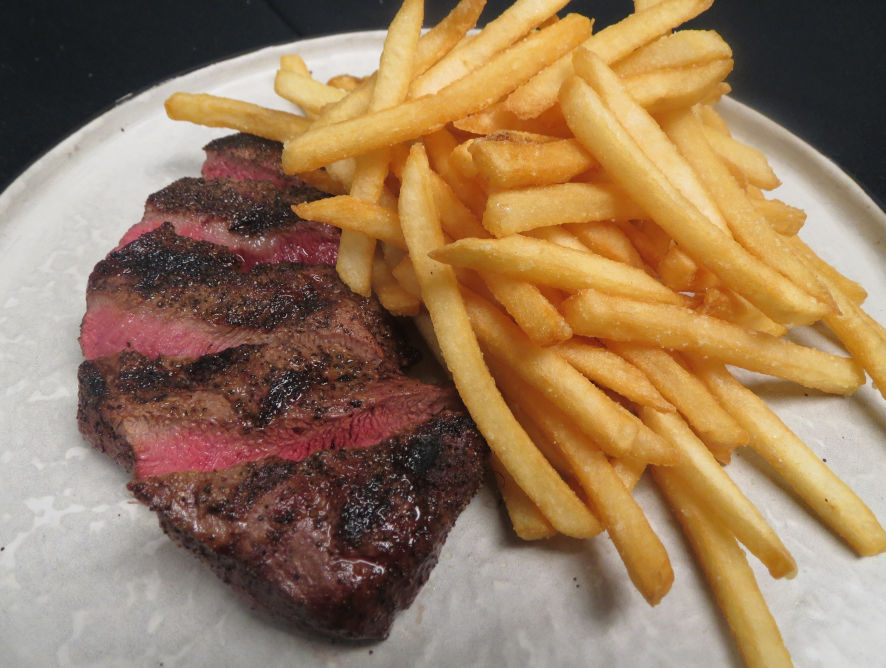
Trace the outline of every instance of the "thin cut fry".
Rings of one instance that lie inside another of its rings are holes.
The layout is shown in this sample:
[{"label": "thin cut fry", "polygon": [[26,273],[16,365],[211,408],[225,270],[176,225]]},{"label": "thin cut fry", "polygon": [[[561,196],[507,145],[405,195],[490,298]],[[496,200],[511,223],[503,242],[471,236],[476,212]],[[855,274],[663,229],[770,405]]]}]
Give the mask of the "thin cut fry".
[{"label": "thin cut fry", "polygon": [[483,215],[483,225],[498,238],[541,227],[570,223],[616,220],[625,221],[644,216],[642,210],[634,204],[622,189],[611,184],[565,183],[491,193]]},{"label": "thin cut fry", "polygon": [[180,92],[172,94],[165,102],[166,113],[172,120],[181,120],[211,127],[224,127],[278,141],[285,141],[306,131],[310,125],[310,121],[304,117],[237,100],[205,94],[193,94]]},{"label": "thin cut fry", "polygon": [[557,533],[538,508],[513,479],[494,454],[490,458],[491,465],[495,473],[496,481],[515,532],[521,539],[529,541],[553,537]]},{"label": "thin cut fry", "polygon": [[401,231],[397,213],[383,206],[348,195],[341,195],[298,204],[292,207],[295,213],[306,220],[321,222],[343,229],[353,230],[405,250],[406,244]]},{"label": "thin cut fry", "polygon": [[568,290],[575,290],[591,287],[613,294],[630,295],[637,298],[677,305],[683,303],[682,298],[639,269],[613,261],[598,255],[579,251],[539,239],[517,235],[497,239],[464,239],[435,250],[433,254],[434,259],[458,266],[494,272],[535,283]]}]

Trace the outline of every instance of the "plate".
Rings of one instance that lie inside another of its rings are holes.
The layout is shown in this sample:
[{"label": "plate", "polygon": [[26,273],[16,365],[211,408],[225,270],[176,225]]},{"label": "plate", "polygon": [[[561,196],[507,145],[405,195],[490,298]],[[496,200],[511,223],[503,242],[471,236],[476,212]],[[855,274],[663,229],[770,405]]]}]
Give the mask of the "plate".
[{"label": "plate", "polygon": [[[161,102],[174,91],[209,92],[276,106],[272,78],[281,53],[299,51],[320,80],[344,71],[362,75],[375,67],[383,33],[371,32],[326,37],[263,50],[217,64],[164,83],[124,103],[79,130],[34,164],[0,198],[0,434],[0,663],[19,666],[368,665],[390,666],[739,665],[738,653],[676,526],[653,489],[642,484],[636,493],[672,556],[677,581],[661,605],[651,609],[633,589],[608,539],[524,544],[512,537],[494,493],[483,489],[459,520],[430,579],[411,608],[400,615],[387,642],[371,645],[333,644],[292,633],[251,610],[196,559],[163,536],[152,513],[132,500],[125,488],[128,477],[107,458],[90,449],[76,431],[76,369],[81,360],[77,338],[89,270],[141,216],[144,198],[180,176],[199,174],[203,144],[224,132],[167,120]],[[752,560],[760,584],[797,664],[806,666],[875,665],[886,653],[886,557],[859,560],[751,461],[739,456],[729,470],[782,537],[797,559],[800,574],[792,581],[774,581]],[[784,183],[777,195],[809,212],[803,237],[829,261],[869,288],[868,310],[880,321],[886,320],[886,216],[849,178],[815,150],[750,109],[727,99],[722,107],[737,135],[766,150]],[[768,381],[755,384],[784,420],[886,520],[886,407],[869,384],[850,399],[829,397]]]}]

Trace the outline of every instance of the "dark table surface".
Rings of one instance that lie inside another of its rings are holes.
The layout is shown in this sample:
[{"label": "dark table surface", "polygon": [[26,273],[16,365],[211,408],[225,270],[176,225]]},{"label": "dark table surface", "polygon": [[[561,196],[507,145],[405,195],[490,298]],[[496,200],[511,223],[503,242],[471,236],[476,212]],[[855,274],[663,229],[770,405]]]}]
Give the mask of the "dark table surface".
[{"label": "dark table surface", "polygon": [[[139,2],[36,0],[5,7],[0,28],[0,190],[6,186],[53,145],[122,98],[181,72],[259,47],[322,34],[384,27],[400,4],[395,0],[333,0],[317,3],[276,0],[159,0]],[[806,140],[842,167],[882,206],[886,201],[886,167],[882,156],[886,143],[884,114],[880,102],[886,82],[886,61],[880,54],[886,20],[886,4],[870,0],[836,3],[826,0],[784,0],[748,3],[741,0],[719,0],[692,25],[719,30],[735,51],[736,67],[729,79],[735,96]],[[605,26],[631,11],[631,0],[574,1],[567,9],[596,17],[598,26]],[[427,2],[426,25],[437,21],[454,2]],[[498,13],[509,2],[489,0],[483,21]]]}]

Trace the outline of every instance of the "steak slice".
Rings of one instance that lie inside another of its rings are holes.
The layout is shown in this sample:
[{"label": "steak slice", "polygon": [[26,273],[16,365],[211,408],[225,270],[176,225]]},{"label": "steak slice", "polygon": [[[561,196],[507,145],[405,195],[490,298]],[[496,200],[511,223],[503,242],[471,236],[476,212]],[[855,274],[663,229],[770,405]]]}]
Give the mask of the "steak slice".
[{"label": "steak slice", "polygon": [[240,258],[223,247],[177,235],[171,224],[164,224],[113,253],[96,265],[87,284],[87,311],[82,321],[80,343],[87,360],[132,348],[148,355],[198,356],[246,343],[264,343],[283,338],[348,345],[351,355],[362,359],[385,358],[402,367],[415,361],[416,353],[395,333],[396,325],[375,299],[366,299],[350,291],[340,280],[332,266],[304,266],[286,262],[257,265],[245,273]]},{"label": "steak slice", "polygon": [[164,532],[207,562],[221,579],[246,593],[254,603],[303,628],[332,636],[356,639],[382,639],[387,636],[396,612],[409,606],[433,569],[446,536],[480,484],[484,446],[471,421],[461,413],[445,412],[368,449],[321,452],[299,462],[270,458],[214,472],[175,473],[133,481],[128,485],[137,498],[157,512]]},{"label": "steak slice", "polygon": [[178,180],[148,197],[143,218],[126,233],[117,248],[122,247],[165,222],[171,222],[180,235],[226,246],[239,255],[247,268],[261,262],[293,261],[308,264],[335,264],[340,231],[326,224],[304,220],[292,211],[291,205],[322,198],[328,195],[307,185],[281,189],[266,181],[240,181],[229,179],[207,179],[186,177]]},{"label": "steak slice", "polygon": [[206,157],[201,172],[204,179],[228,178],[240,180],[251,180],[268,181],[280,188],[298,187],[306,185],[299,177],[285,174],[282,168],[282,143],[244,133],[236,133],[213,140],[204,147]]},{"label": "steak slice", "polygon": [[131,350],[82,363],[79,372],[80,390],[78,414],[79,428],[89,442],[139,477],[179,471],[220,469],[273,455],[297,461],[319,450],[368,447],[412,427],[445,410],[460,408],[455,391],[409,378],[384,359],[361,360],[352,355],[347,347],[278,341],[271,345],[245,345],[197,358],[150,358]]}]

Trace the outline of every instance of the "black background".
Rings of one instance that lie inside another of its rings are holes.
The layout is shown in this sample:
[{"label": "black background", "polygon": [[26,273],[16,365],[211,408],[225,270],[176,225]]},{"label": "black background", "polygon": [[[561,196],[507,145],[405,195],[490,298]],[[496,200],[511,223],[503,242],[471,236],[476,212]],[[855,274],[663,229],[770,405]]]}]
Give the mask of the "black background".
[{"label": "black background", "polygon": [[[322,34],[384,27],[398,8],[399,0],[304,2],[284,0],[153,0],[149,2],[101,1],[76,3],[53,0],[5,3],[0,19],[0,190],[54,144],[123,97],[182,72],[259,47]],[[886,170],[881,155],[886,145],[881,100],[886,79],[886,66],[882,53],[886,3],[863,0],[837,3],[830,0],[719,0],[692,25],[718,30],[735,51],[736,68],[729,79],[735,97],[775,120],[831,157],[883,206],[886,201]],[[574,1],[567,8],[596,18],[598,29],[631,12],[631,0]],[[456,1],[426,2],[426,26],[441,18]],[[510,3],[490,0],[481,23]]]}]

